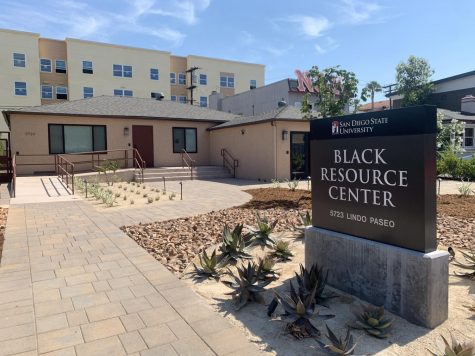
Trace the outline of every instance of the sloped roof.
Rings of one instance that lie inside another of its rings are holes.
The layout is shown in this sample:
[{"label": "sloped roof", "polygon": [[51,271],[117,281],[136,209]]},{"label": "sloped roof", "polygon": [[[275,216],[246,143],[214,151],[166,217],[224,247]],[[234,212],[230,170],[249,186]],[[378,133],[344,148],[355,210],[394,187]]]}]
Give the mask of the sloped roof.
[{"label": "sloped roof", "polygon": [[464,114],[460,112],[451,111],[446,109],[441,109],[439,108],[436,110],[444,116],[443,120],[450,120],[455,119],[461,121],[471,121],[475,122],[475,115],[472,115]]},{"label": "sloped roof", "polygon": [[164,119],[168,118],[186,120],[215,122],[219,123],[234,119],[236,115],[185,104],[169,101],[162,101],[151,99],[131,97],[105,96],[99,96],[90,98],[63,102],[57,104],[45,105],[4,111],[8,115],[12,113],[29,114],[54,115],[89,116],[106,117],[128,117],[141,118]]},{"label": "sloped roof", "polygon": [[247,125],[259,123],[276,120],[289,121],[295,120],[296,121],[302,121],[302,114],[299,108],[292,106],[286,106],[276,110],[258,115],[252,116],[241,116],[237,117],[232,120],[210,128],[212,130],[237,126]]}]

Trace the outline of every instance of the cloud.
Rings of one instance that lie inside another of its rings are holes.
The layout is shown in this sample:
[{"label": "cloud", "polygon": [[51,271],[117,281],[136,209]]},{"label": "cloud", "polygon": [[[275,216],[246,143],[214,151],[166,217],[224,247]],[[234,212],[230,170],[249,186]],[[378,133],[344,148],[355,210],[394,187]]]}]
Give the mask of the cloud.
[{"label": "cloud", "polygon": [[342,15],[342,22],[350,24],[361,24],[373,22],[380,22],[380,18],[375,18],[375,16],[379,14],[382,8],[378,3],[373,1],[353,0],[341,0],[341,2],[338,6]]},{"label": "cloud", "polygon": [[325,54],[334,50],[339,47],[339,45],[336,40],[335,40],[331,37],[328,36],[323,39],[320,43],[316,43],[314,46],[316,51],[320,54]]},{"label": "cloud", "polygon": [[321,36],[323,32],[331,27],[331,23],[326,17],[322,16],[313,17],[304,15],[292,15],[283,20],[289,22],[295,24],[298,28],[301,34],[310,37],[315,38]]},{"label": "cloud", "polygon": [[163,2],[160,7],[154,7],[150,8],[147,12],[149,14],[170,17],[180,20],[190,25],[196,24],[198,22],[198,18],[197,14],[205,10],[210,6],[211,0],[194,0],[180,1],[174,0],[176,1],[171,1]]}]

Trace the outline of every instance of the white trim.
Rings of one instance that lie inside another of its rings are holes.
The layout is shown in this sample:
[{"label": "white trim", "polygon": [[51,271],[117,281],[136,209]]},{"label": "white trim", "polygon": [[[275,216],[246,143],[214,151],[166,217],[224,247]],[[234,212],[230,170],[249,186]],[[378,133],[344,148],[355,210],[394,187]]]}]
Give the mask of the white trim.
[{"label": "white trim", "polygon": [[[175,72],[170,72],[170,85],[177,85],[177,73]],[[174,76],[174,83],[172,83],[172,73]]]},{"label": "white trim", "polygon": [[[68,70],[67,64],[67,60],[63,59],[55,59],[54,61],[55,67],[55,73],[62,74],[67,74]],[[58,69],[57,65],[57,61],[63,61],[64,63],[64,70],[67,72],[63,73],[60,73],[56,72],[57,68]]]},{"label": "white trim", "polygon": [[[24,53],[16,52],[12,52],[12,64],[13,68],[22,68],[26,69],[27,63],[26,54]],[[24,63],[25,65],[23,67],[19,66],[15,66],[15,60],[14,55],[16,54],[20,54],[24,56]]]},{"label": "white trim", "polygon": [[[40,72],[43,73],[52,73],[53,71],[53,61],[51,59],[47,58],[40,58],[39,62],[40,68]],[[42,70],[42,66],[41,61],[43,60],[48,60],[50,63],[50,71],[46,71]]]},{"label": "white trim", "polygon": [[[13,93],[15,95],[13,96],[24,97],[28,96],[28,85],[26,81],[14,81]],[[23,95],[20,95],[16,94],[16,83],[25,83],[25,93],[27,94]]]},{"label": "white trim", "polygon": [[[40,87],[40,94],[41,100],[53,100],[54,92],[54,87],[53,85],[45,84],[41,84]],[[51,89],[51,98],[44,98],[43,95],[43,87],[50,87]]]}]

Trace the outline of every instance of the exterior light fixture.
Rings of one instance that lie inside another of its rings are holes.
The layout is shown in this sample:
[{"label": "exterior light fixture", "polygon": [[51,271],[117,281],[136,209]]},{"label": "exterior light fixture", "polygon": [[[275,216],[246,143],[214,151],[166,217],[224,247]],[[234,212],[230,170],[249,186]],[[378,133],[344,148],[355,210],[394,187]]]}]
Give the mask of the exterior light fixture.
[{"label": "exterior light fixture", "polygon": [[241,129],[241,133],[243,136],[246,132],[246,130],[245,129]]},{"label": "exterior light fixture", "polygon": [[289,132],[287,130],[283,130],[282,133],[282,140],[284,141],[288,140],[288,136]]},{"label": "exterior light fixture", "polygon": [[124,131],[122,132],[124,132],[124,136],[128,136],[129,134],[129,127],[124,127]]}]

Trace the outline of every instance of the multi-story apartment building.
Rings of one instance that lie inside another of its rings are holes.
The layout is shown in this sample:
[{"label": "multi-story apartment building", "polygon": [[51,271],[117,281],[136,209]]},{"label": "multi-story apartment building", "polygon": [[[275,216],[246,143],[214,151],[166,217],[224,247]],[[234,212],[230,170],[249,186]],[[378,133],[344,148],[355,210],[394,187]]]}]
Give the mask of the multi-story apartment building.
[{"label": "multi-story apartment building", "polygon": [[0,108],[33,106],[104,95],[111,96],[131,96],[143,98],[158,98],[185,103],[208,107],[208,96],[215,91],[227,96],[242,92],[264,85],[264,65],[190,55],[185,57],[172,55],[171,52],[122,46],[68,38],[61,40],[41,38],[39,34],[0,29],[0,93]]}]

